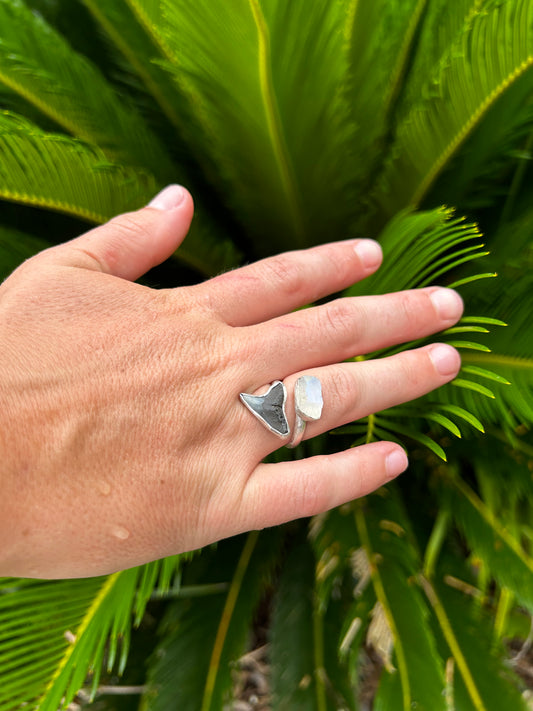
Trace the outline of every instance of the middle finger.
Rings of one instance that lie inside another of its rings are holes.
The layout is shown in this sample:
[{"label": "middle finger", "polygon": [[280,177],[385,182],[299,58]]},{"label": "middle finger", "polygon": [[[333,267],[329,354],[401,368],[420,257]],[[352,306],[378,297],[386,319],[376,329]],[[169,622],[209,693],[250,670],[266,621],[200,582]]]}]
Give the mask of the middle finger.
[{"label": "middle finger", "polygon": [[449,327],[458,321],[463,311],[463,303],[461,298],[454,290],[438,287],[406,291],[383,295],[341,298],[326,304],[285,315],[245,329],[256,345],[256,371],[258,379],[257,386],[275,379],[281,379],[300,370],[339,362],[355,356],[367,354],[377,350],[427,336]]}]

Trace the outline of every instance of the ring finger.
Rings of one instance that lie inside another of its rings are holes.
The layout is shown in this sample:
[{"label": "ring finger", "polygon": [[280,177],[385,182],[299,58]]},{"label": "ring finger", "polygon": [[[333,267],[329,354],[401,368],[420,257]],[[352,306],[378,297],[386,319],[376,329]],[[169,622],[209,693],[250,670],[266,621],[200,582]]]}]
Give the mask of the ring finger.
[{"label": "ring finger", "polygon": [[[284,381],[289,396],[286,405],[287,420],[293,434],[295,421],[294,398],[294,385],[301,375],[312,375],[319,378],[322,387],[323,407],[322,415],[319,420],[307,423],[303,439],[307,439],[384,409],[415,399],[452,380],[460,369],[460,356],[454,348],[445,344],[433,344],[419,349],[406,351],[386,358],[358,362],[342,363],[300,372],[287,377]],[[280,440],[263,428],[265,452],[272,451],[280,446]],[[262,427],[259,423],[250,422],[249,427]],[[291,442],[289,437],[284,443]]]}]

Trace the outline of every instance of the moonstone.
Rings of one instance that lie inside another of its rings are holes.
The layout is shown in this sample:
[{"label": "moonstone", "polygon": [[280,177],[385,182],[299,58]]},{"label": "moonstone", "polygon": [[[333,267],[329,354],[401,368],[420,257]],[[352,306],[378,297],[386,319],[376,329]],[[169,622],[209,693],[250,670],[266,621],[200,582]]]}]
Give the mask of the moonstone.
[{"label": "moonstone", "polygon": [[297,413],[303,420],[307,421],[318,420],[321,416],[323,405],[322,389],[320,380],[314,376],[302,376],[296,381],[295,390],[295,408]]}]

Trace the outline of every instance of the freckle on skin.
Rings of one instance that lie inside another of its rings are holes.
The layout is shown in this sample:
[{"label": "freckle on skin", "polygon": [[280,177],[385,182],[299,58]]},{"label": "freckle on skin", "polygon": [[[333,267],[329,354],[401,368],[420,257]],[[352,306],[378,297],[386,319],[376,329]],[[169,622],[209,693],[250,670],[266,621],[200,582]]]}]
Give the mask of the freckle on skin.
[{"label": "freckle on skin", "polygon": [[130,535],[130,531],[127,529],[121,526],[115,526],[112,530],[112,535],[117,538],[121,540],[126,540]]}]

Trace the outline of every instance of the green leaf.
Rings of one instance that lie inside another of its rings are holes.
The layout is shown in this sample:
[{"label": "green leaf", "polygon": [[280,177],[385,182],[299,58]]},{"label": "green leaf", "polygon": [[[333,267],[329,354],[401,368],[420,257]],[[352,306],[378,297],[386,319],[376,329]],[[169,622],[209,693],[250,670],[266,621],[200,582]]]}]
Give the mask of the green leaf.
[{"label": "green leaf", "polygon": [[185,116],[185,102],[176,90],[175,84],[159,62],[165,58],[157,41],[161,39],[158,35],[155,42],[152,32],[154,25],[145,15],[140,15],[142,3],[129,2],[125,0],[107,0],[103,3],[92,0],[83,0],[85,5],[110,39],[113,45],[125,58],[144,84],[147,90],[151,94],[173,126],[180,132],[184,130]]},{"label": "green leaf", "polygon": [[489,625],[486,616],[480,620],[478,610],[468,603],[460,593],[448,586],[431,582],[420,576],[420,582],[433,609],[444,640],[442,647],[443,653],[452,658],[447,665],[447,675],[449,679],[448,697],[450,701],[449,707],[458,711],[499,711],[504,708],[525,711],[526,705],[516,686],[516,680],[492,650],[494,646],[487,632]]},{"label": "green leaf", "polygon": [[[185,0],[165,0],[162,5],[163,19],[159,30],[173,54],[168,66],[181,91],[187,96],[198,127],[195,149],[207,175],[215,175],[218,189],[223,185],[227,202],[243,222],[257,249],[263,252],[321,242],[326,234],[344,233],[356,206],[347,199],[351,175],[338,167],[352,151],[353,124],[349,117],[349,106],[340,89],[346,75],[347,57],[342,35],[343,11],[340,3],[307,4],[281,2],[260,3],[256,0],[231,0],[220,5],[204,0],[191,4]],[[331,139],[327,151],[310,149],[319,140],[326,125]],[[335,204],[335,211],[323,210],[324,204]]]},{"label": "green leaf", "polygon": [[464,349],[484,352],[485,353],[490,353],[490,348],[486,345],[475,342],[460,340],[462,341],[449,340],[448,343],[456,348],[460,349]]},{"label": "green leaf", "polygon": [[484,273],[472,275],[455,281],[449,284],[449,288],[453,288],[456,289],[462,286],[464,286],[480,280],[496,278],[498,274],[494,272],[490,272],[488,273]]},{"label": "green leaf", "polygon": [[510,381],[498,374],[484,368],[472,365],[462,365],[461,372],[467,373],[480,376],[493,381],[506,385],[511,385]]},{"label": "green leaf", "polygon": [[468,389],[490,398],[495,399],[495,394],[489,389],[476,382],[468,380],[461,378],[455,378],[452,382],[452,386]]},{"label": "green leaf", "polygon": [[450,404],[439,403],[439,407],[440,409],[455,415],[461,418],[470,424],[481,433],[484,433],[484,428],[482,424],[476,417],[466,410],[456,405]]},{"label": "green leaf", "polygon": [[274,603],[270,650],[272,687],[272,711],[334,711],[339,708],[355,709],[355,702],[346,671],[338,661],[336,644],[342,624],[337,607],[332,602],[325,610],[320,605],[314,589],[314,574],[315,560],[307,544],[299,543],[293,547],[285,564]]},{"label": "green leaf", "polygon": [[[356,506],[356,520],[359,534],[371,565],[373,586],[393,638],[395,670],[384,671],[376,703],[376,709],[399,709],[407,711],[413,708],[432,710],[444,709],[444,662],[438,654],[429,623],[429,611],[416,583],[416,576],[421,568],[421,559],[407,518],[397,494],[393,489],[386,489],[359,502]],[[398,680],[391,685],[391,676]]]},{"label": "green leaf", "polygon": [[461,323],[468,323],[481,324],[501,326],[504,327],[508,325],[508,324],[500,320],[495,318],[483,316],[465,316],[461,319]]},{"label": "green leaf", "polygon": [[[0,198],[24,204],[58,211],[98,223],[104,222],[117,214],[139,208],[146,204],[157,191],[158,187],[153,176],[138,170],[110,163],[98,148],[63,135],[46,133],[19,117],[0,111]],[[178,258],[207,276],[213,276],[222,270],[234,267],[240,258],[240,254],[232,242],[213,226],[210,220],[201,213],[196,218],[187,239],[176,254]]]},{"label": "green leaf", "polygon": [[430,437],[410,427],[405,427],[401,425],[395,420],[384,420],[381,417],[380,422],[380,427],[385,430],[385,433],[391,432],[391,433],[412,439],[425,447],[429,449],[441,459],[447,461],[446,455],[442,447],[438,444]]},{"label": "green leaf", "polygon": [[452,512],[461,528],[469,544],[479,557],[483,559],[491,572],[501,585],[510,589],[520,603],[533,613],[533,558],[529,555],[520,542],[503,522],[501,514],[493,510],[463,481],[457,477],[453,477],[449,482],[455,492],[453,499]]},{"label": "green leaf", "polygon": [[357,127],[357,157],[354,168],[357,172],[362,186],[379,164],[391,126],[392,115],[396,100],[401,91],[420,21],[428,4],[427,0],[352,0],[346,3],[346,16],[344,32],[348,49],[349,68],[347,93],[352,104],[353,117]]},{"label": "green leaf", "polygon": [[151,662],[148,677],[148,689],[143,697],[141,708],[145,711],[171,710],[188,711],[209,710],[220,711],[231,690],[231,664],[244,653],[249,626],[278,554],[282,534],[279,528],[220,543],[216,552],[205,552],[197,564],[203,569],[207,563],[210,569],[202,577],[203,583],[218,583],[231,579],[227,592],[199,598],[193,597],[172,603],[162,622],[160,632],[162,639]]},{"label": "green leaf", "polygon": [[[119,673],[125,667],[133,614],[140,621],[150,593],[149,587],[155,585],[161,565],[160,561],[98,579],[46,581],[0,578],[0,673],[2,680],[0,687],[0,710],[9,711],[20,704],[38,702],[40,711],[55,711],[68,705],[84,683],[89,671],[93,673],[92,691],[96,690],[104,660],[105,646],[108,641],[107,666],[109,670],[117,666]],[[176,557],[170,563],[174,573],[180,559]],[[167,581],[170,572],[167,566]]]},{"label": "green leaf", "polygon": [[457,255],[466,248],[473,258],[481,255],[479,241],[479,231],[475,225],[465,223],[463,219],[453,217],[453,211],[442,208],[429,211],[415,212],[403,211],[397,214],[385,227],[378,238],[383,250],[384,256],[383,266],[374,274],[350,288],[347,293],[352,296],[363,294],[382,294],[394,291],[425,286],[435,283],[436,279],[443,276],[450,269],[454,268]]},{"label": "green leaf", "polygon": [[[414,63],[412,73],[408,79],[406,107],[397,127],[391,154],[393,157],[381,180],[380,201],[382,208],[392,214],[400,207],[419,204],[443,169],[501,95],[533,65],[533,11],[529,0],[510,0],[506,2],[483,1],[476,3],[461,3],[466,12],[450,12],[448,21],[440,3],[436,6],[441,10],[440,18],[444,23],[454,22],[454,28],[439,29],[442,39],[436,46],[433,55],[423,53],[424,45],[419,45],[420,61]],[[413,81],[413,88],[409,90],[409,81]]]},{"label": "green leaf", "polygon": [[110,163],[101,150],[94,146],[62,135],[46,133],[19,117],[0,111],[0,198],[25,204],[59,211],[98,223],[105,221],[118,213],[137,208],[146,203],[157,190],[155,179],[149,174],[140,170]]},{"label": "green leaf", "polygon": [[161,182],[170,182],[175,173],[167,152],[147,127],[142,118],[131,104],[118,96],[96,67],[85,57],[75,52],[61,35],[45,23],[43,19],[31,11],[19,0],[1,0],[0,5],[0,25],[3,29],[0,44],[0,81],[22,96],[73,136],[98,146],[109,159],[140,167],[156,175]]}]

